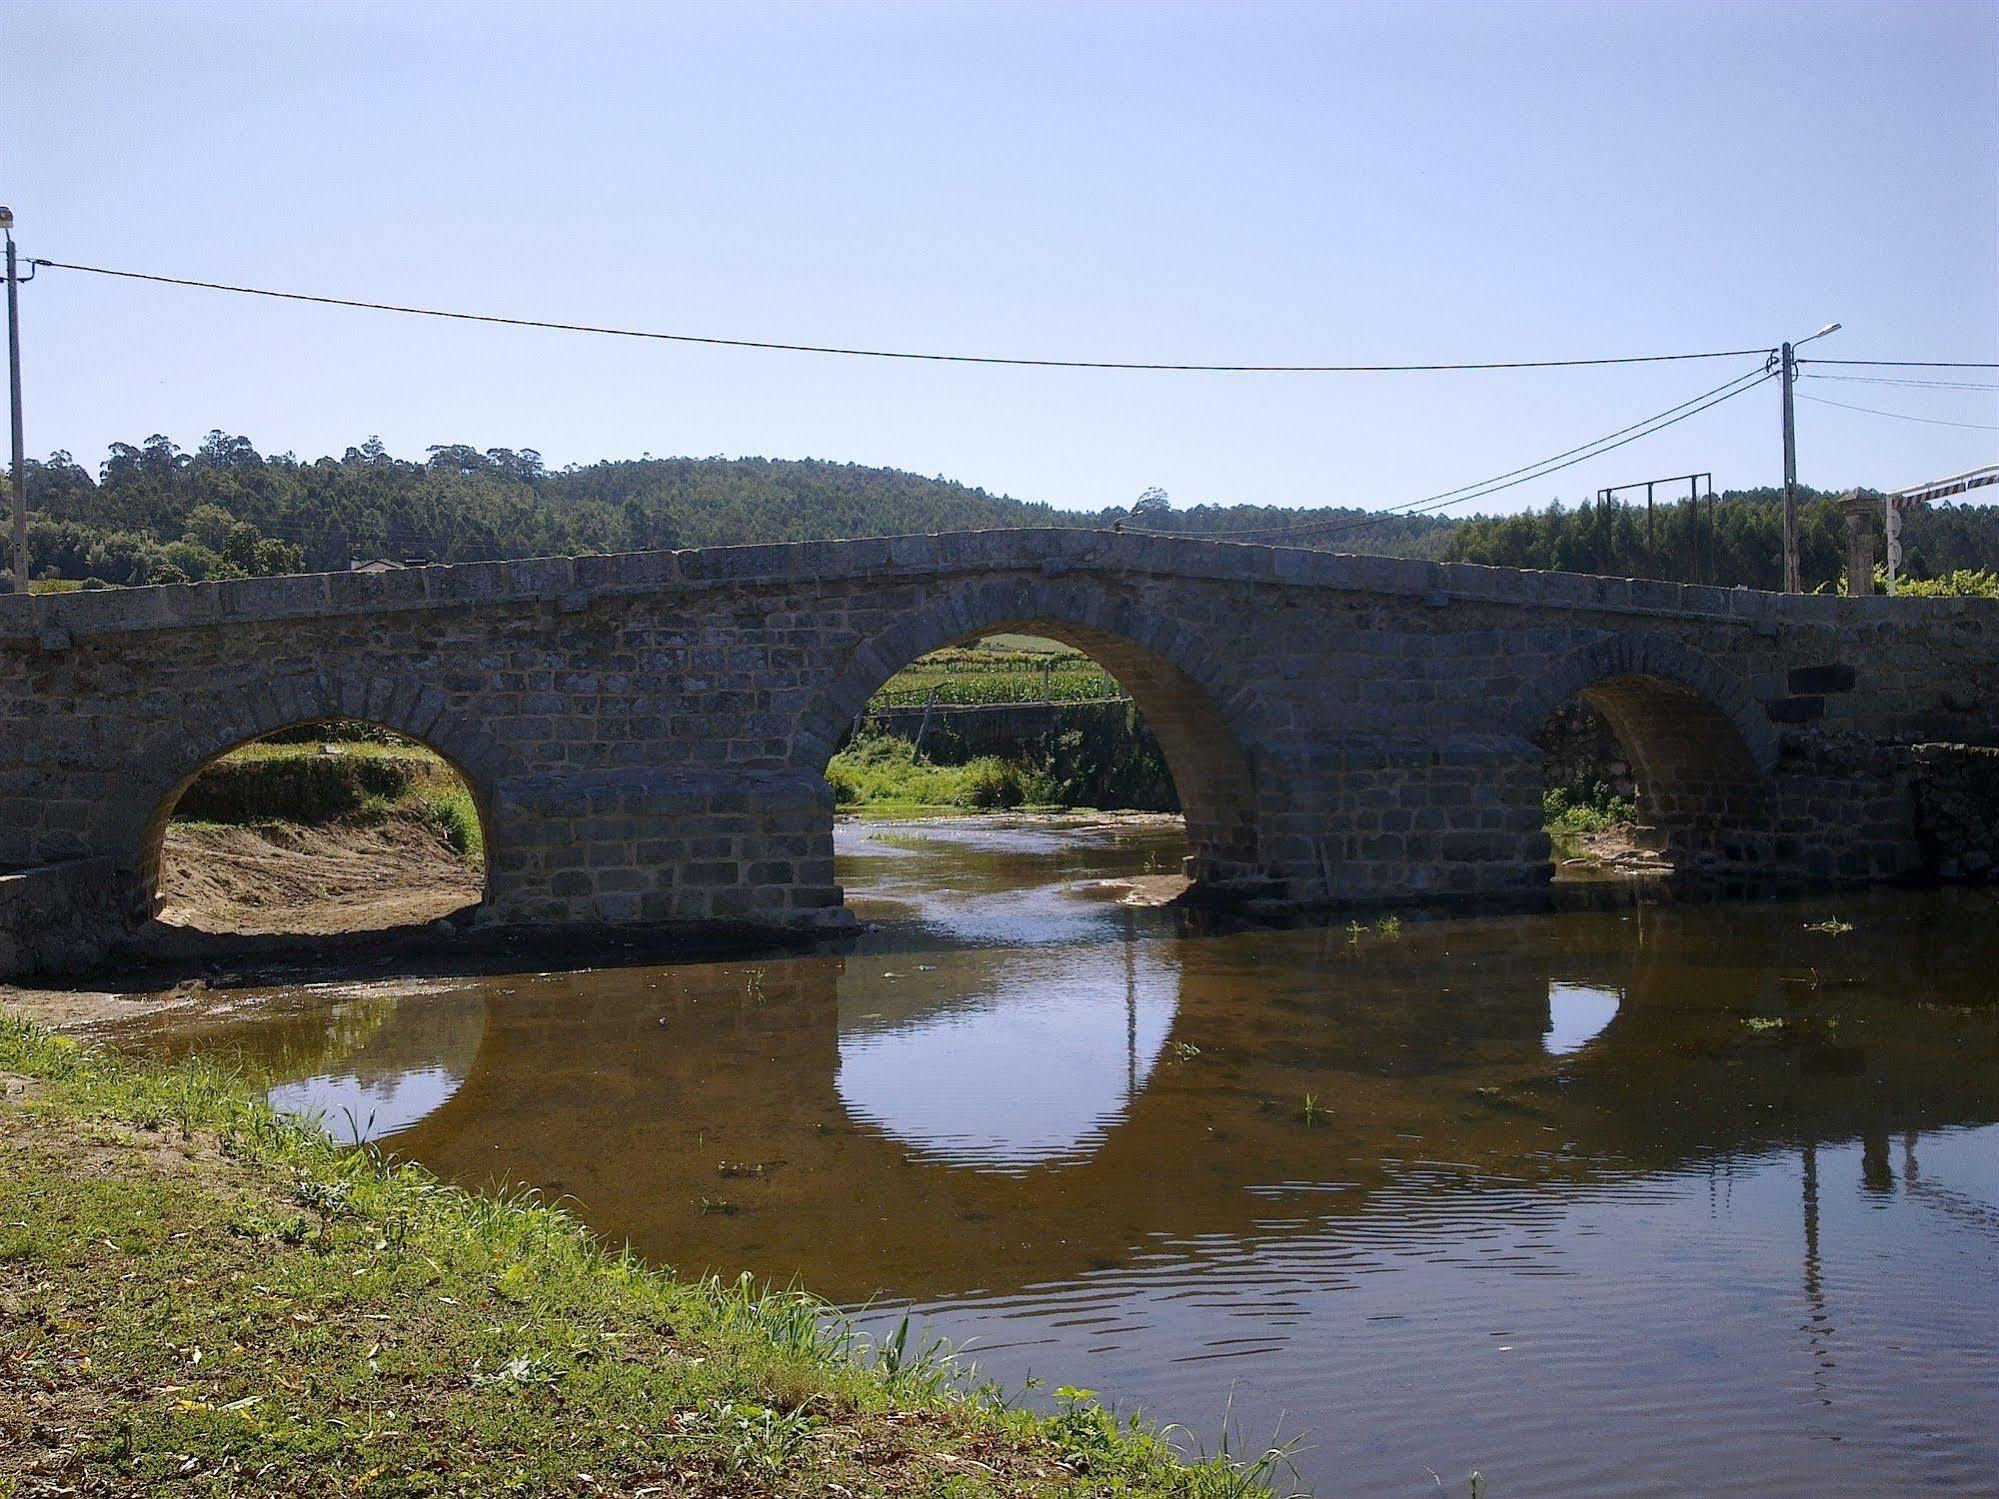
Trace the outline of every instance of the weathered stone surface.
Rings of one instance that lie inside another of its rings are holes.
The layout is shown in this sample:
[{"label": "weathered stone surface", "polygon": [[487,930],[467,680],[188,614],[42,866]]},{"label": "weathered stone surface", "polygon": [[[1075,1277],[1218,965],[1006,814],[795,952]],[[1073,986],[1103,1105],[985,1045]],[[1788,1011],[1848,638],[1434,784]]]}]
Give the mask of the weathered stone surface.
[{"label": "weathered stone surface", "polygon": [[1787,674],[1790,693],[1798,695],[1811,695],[1851,691],[1856,685],[1857,673],[1851,665],[1840,663],[1830,663],[1822,665],[1794,668]]},{"label": "weathered stone surface", "polygon": [[165,819],[186,783],[215,755],[275,729],[328,716],[365,717],[432,744],[466,775],[487,824],[490,875],[481,921],[496,924],[760,922],[815,930],[840,915],[824,763],[872,692],[916,655],[981,633],[1028,629],[1089,651],[1125,684],[1163,747],[1188,815],[1190,874],[1210,890],[1290,903],[1519,893],[1547,879],[1539,732],[1555,708],[1580,695],[1613,726],[1642,792],[1641,818],[1690,863],[1836,879],[1868,879],[1910,868],[1916,852],[1908,755],[1876,752],[1930,740],[1999,742],[1999,601],[1836,599],[1297,551],[1178,538],[1056,530],[825,542],[0,599],[0,871],[96,858],[139,903],[152,898]]},{"label": "weathered stone surface", "polygon": [[108,858],[93,858],[46,866],[15,874],[0,874],[0,977],[41,973],[69,973],[84,970],[102,959],[136,913],[128,909],[129,886]]},{"label": "weathered stone surface", "polygon": [[1999,748],[1941,744],[1917,745],[1913,752],[1916,832],[1927,864],[1944,879],[1980,882],[1999,880]]}]

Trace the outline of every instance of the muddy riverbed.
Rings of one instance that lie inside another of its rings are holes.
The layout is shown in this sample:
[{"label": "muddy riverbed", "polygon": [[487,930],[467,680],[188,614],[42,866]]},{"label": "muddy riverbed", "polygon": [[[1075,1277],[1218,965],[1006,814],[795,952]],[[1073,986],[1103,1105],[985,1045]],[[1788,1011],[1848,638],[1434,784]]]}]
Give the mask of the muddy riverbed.
[{"label": "muddy riverbed", "polygon": [[1165,904],[1181,850],[1172,826],[965,822],[841,827],[841,878],[872,929],[840,950],[758,959],[460,977],[306,973],[287,983],[186,992],[161,1016],[128,1015],[105,1031],[121,1045],[248,1055],[277,1078],[272,1097],[477,1188],[504,1181],[563,1195],[600,1231],[676,1267],[799,1281],[882,1322],[908,1314],[1007,1384],[1079,1384],[1217,1444],[1226,1410],[1239,1442],[1299,1437],[1299,1475],[1325,1495],[1457,1493],[1476,1468],[1491,1494],[1992,1494],[1999,1445],[1999,906],[1990,892],[1884,892],[1800,901],[1606,906],[1529,916],[1364,921],[1273,932]]},{"label": "muddy riverbed", "polygon": [[167,926],[238,935],[322,935],[424,925],[478,903],[483,885],[479,869],[418,816],[402,815],[371,825],[169,826],[163,853],[161,922]]}]

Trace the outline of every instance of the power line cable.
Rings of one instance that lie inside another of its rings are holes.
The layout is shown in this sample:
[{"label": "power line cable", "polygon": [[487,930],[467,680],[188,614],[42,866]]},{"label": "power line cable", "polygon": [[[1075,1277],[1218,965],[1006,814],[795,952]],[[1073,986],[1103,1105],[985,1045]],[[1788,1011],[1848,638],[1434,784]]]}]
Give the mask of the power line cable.
[{"label": "power line cable", "polygon": [[1818,364],[1895,368],[1936,368],[1999,369],[1999,362],[1838,359],[1813,358],[1796,360],[1799,365]]},{"label": "power line cable", "polygon": [[1921,379],[1882,376],[1840,375],[1805,373],[1800,378],[1876,385],[1919,388],[1982,391],[1999,391],[1999,383]]},{"label": "power line cable", "polygon": [[[1617,441],[1609,442],[1561,462],[1552,462],[1520,477],[1494,483],[1458,497],[1426,504],[1405,514],[1430,514],[1487,497],[1556,473],[1590,460],[1666,429],[1745,393],[1776,377],[1774,373],[1760,373],[1749,382],[1668,419],[1660,421]],[[1346,524],[1326,532],[1329,537],[1370,528],[1397,517],[1390,512]],[[1324,529],[1320,527],[1301,527],[1288,534],[1307,534]]]},{"label": "power line cable", "polygon": [[1999,431],[1999,425],[1946,420],[1859,406],[1799,392],[1797,398],[1850,411],[1920,423],[1978,430]]},{"label": "power line cable", "polygon": [[[1422,499],[1384,508],[1378,515],[1387,518],[1405,511],[1414,512],[1437,501],[1483,487],[1587,450],[1642,427],[1768,372],[1760,366],[1695,397],[1613,432],[1513,470]],[[1194,534],[1226,538],[1296,533],[1300,527],[1261,527],[1215,532],[1186,533],[1178,532],[1166,534]]]},{"label": "power line cable", "polygon": [[1205,373],[1420,373],[1612,366],[1730,358],[1773,352],[1767,347],[1681,353],[1541,360],[1392,364],[1221,364],[1039,358],[906,351],[702,335],[467,312],[297,292],[34,258],[30,265],[117,278],[251,296],[476,323],[722,347],[893,360],[1024,367]]},{"label": "power line cable", "polygon": [[1773,372],[1761,365],[1703,393],[1625,427],[1521,467],[1418,500],[1385,508],[1363,521],[1324,522],[1299,526],[1255,528],[1216,532],[1173,532],[1161,534],[1192,535],[1229,541],[1273,537],[1285,538],[1327,531],[1336,535],[1377,525],[1393,519],[1431,513],[1546,476],[1644,437],[1746,392],[1773,377]]}]

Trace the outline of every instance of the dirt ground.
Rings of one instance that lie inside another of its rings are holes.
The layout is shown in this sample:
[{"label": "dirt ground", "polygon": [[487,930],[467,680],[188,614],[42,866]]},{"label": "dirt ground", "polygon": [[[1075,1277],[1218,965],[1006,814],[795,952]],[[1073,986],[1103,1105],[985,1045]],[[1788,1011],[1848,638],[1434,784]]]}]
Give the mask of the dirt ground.
[{"label": "dirt ground", "polygon": [[1186,877],[1178,872],[1146,875],[1133,875],[1078,882],[1074,888],[1084,894],[1099,893],[1116,898],[1118,904],[1136,907],[1166,906],[1181,898],[1192,888]]},{"label": "dirt ground", "polygon": [[325,950],[347,952],[360,933],[402,938],[481,899],[481,872],[424,820],[392,818],[376,826],[171,826],[167,833],[161,877],[162,906],[158,919],[133,945],[140,970],[120,976],[131,988],[0,986],[0,1006],[55,1029],[72,1031],[111,1027],[177,1010],[198,1011],[223,1002],[225,994],[203,977],[185,978],[144,966],[146,958],[181,953],[207,971],[220,965],[231,985],[279,956],[295,964],[299,955],[287,944],[284,953],[214,943],[213,939],[349,938],[349,943]]},{"label": "dirt ground", "polygon": [[161,876],[161,923],[213,933],[322,935],[425,925],[480,900],[481,873],[428,825],[415,818],[395,818],[371,827],[290,825],[169,827]]},{"label": "dirt ground", "polygon": [[1621,824],[1601,832],[1582,834],[1578,840],[1580,853],[1560,861],[1562,870],[1574,874],[1645,874],[1670,873],[1674,867],[1670,861],[1638,844],[1633,826]]},{"label": "dirt ground", "polygon": [[90,989],[31,988],[0,983],[0,1011],[22,1017],[56,1031],[75,1032],[122,1025],[193,1007],[206,993],[199,985],[185,986],[162,992],[125,992]]}]

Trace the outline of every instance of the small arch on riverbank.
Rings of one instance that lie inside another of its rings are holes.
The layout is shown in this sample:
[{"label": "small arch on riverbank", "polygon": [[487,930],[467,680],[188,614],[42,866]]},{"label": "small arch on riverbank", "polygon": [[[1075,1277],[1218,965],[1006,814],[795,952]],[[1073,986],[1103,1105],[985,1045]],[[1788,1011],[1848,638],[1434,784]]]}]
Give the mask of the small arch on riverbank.
[{"label": "small arch on riverbank", "polygon": [[421,925],[445,917],[468,918],[485,897],[494,848],[489,783],[494,750],[482,734],[463,732],[443,717],[443,700],[425,690],[377,698],[323,680],[304,685],[282,681],[221,704],[193,744],[185,732],[147,747],[137,760],[154,772],[130,794],[126,847],[136,908],[177,926],[242,936],[320,936]]}]

